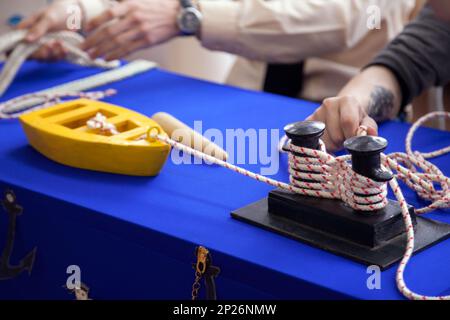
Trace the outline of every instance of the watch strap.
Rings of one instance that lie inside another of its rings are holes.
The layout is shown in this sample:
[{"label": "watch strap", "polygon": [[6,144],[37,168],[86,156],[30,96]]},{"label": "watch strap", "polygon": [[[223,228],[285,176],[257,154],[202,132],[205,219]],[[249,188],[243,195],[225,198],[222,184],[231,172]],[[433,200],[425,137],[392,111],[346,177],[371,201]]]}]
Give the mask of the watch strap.
[{"label": "watch strap", "polygon": [[180,1],[180,5],[184,8],[188,8],[193,7],[192,1],[190,0],[178,0]]}]

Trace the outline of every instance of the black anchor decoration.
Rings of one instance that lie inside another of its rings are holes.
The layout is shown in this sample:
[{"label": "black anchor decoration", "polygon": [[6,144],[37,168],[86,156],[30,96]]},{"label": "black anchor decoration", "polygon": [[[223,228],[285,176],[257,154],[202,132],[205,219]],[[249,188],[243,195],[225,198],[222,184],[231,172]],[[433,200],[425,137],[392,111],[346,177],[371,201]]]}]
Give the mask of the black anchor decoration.
[{"label": "black anchor decoration", "polygon": [[9,222],[6,243],[0,259],[0,280],[6,280],[13,279],[24,271],[27,271],[30,276],[33,266],[37,249],[36,247],[21,260],[18,265],[11,265],[10,262],[11,255],[13,251],[14,243],[16,232],[16,218],[21,215],[23,211],[22,207],[16,203],[16,196],[11,190],[7,190],[4,199],[0,201],[9,218]]}]

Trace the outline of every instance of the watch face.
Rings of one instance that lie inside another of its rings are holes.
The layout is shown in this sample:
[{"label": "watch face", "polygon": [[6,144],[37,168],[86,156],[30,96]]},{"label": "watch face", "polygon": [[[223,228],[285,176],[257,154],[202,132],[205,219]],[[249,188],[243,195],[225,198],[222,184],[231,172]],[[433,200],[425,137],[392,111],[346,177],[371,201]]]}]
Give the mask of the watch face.
[{"label": "watch face", "polygon": [[184,11],[180,18],[180,26],[181,30],[185,33],[193,34],[197,32],[200,26],[200,20],[201,22],[200,14],[196,9],[192,8],[189,8],[185,10]]}]

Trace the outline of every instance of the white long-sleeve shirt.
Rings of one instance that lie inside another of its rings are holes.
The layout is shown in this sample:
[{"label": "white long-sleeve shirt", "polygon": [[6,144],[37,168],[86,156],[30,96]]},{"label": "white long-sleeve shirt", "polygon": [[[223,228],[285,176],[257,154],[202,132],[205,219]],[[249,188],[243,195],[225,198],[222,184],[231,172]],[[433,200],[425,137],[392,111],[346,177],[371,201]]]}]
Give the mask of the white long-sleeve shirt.
[{"label": "white long-sleeve shirt", "polygon": [[[240,55],[229,76],[227,83],[251,89],[262,89],[267,62],[282,63],[305,61],[303,80],[303,92],[299,93],[300,97],[311,100],[320,101],[326,97],[335,96],[339,90],[391,40],[397,35],[410,20],[412,15],[422,5],[423,1],[407,0],[268,0],[244,0],[233,2],[222,2],[200,1],[200,6],[204,16],[201,39],[203,46],[210,49],[226,51]],[[371,29],[367,26],[373,22],[374,5],[378,7],[381,14],[380,29]]]},{"label": "white long-sleeve shirt", "polygon": [[[270,0],[212,1],[201,0],[197,1],[203,16],[200,40],[203,46],[209,49],[229,52],[241,56],[230,73],[227,83],[251,89],[262,89],[267,62],[285,63],[305,61],[303,91],[300,96],[307,99],[319,101],[326,97],[336,95],[340,88],[365,65],[392,39],[397,35],[410,20],[413,12],[418,8],[422,0]],[[100,13],[108,6],[109,0],[80,0],[83,4],[87,17],[91,18]],[[374,8],[379,8],[381,16],[380,29],[369,29],[368,24],[374,23]]]}]

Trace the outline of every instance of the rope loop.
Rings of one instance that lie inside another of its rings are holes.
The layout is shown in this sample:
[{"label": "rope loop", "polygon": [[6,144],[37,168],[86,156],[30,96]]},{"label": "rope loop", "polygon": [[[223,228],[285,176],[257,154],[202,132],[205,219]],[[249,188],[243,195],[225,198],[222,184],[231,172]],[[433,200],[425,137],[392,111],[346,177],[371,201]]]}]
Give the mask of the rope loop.
[{"label": "rope loop", "polygon": [[158,141],[158,135],[161,135],[162,133],[162,131],[159,127],[155,126],[151,126],[147,131],[146,138],[147,136],[147,140],[151,143],[154,143]]}]

